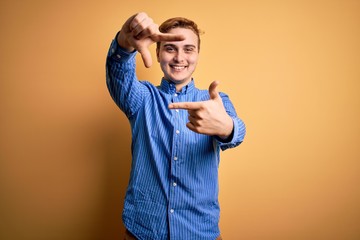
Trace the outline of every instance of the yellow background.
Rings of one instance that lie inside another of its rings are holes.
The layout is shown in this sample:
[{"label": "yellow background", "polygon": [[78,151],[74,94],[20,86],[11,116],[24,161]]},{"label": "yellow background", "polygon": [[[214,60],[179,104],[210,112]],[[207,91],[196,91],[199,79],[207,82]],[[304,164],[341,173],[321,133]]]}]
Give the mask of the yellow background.
[{"label": "yellow background", "polygon": [[[221,231],[225,240],[326,240],[360,240],[360,0],[271,1],[250,0],[196,1],[192,0],[174,1],[116,1],[112,0],[92,1],[59,0],[49,1],[33,0],[23,1],[1,0],[0,5],[0,188],[0,240],[122,240],[124,230],[121,220],[121,213],[130,164],[130,130],[127,120],[110,98],[105,85],[105,59],[110,42],[127,18],[135,12],[145,11],[158,23],[176,15],[194,19],[205,32],[202,38],[201,55],[195,78],[198,87],[205,88],[214,80],[221,81],[220,90],[229,94],[239,114],[247,126],[246,140],[240,147],[222,153],[220,172]],[[157,63],[150,69],[145,69],[138,57],[139,77],[158,84],[162,75]]]}]

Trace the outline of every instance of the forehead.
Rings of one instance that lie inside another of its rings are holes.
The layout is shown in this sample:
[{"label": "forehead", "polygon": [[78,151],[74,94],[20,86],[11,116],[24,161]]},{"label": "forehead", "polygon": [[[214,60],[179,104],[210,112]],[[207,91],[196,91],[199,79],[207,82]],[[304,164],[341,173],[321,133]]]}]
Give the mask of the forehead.
[{"label": "forehead", "polygon": [[184,36],[186,38],[182,41],[168,42],[164,42],[164,44],[170,43],[176,45],[180,46],[185,45],[194,45],[197,49],[198,47],[198,37],[191,29],[183,28],[177,27],[179,28],[174,28],[169,31],[168,33],[176,34],[180,34]]}]

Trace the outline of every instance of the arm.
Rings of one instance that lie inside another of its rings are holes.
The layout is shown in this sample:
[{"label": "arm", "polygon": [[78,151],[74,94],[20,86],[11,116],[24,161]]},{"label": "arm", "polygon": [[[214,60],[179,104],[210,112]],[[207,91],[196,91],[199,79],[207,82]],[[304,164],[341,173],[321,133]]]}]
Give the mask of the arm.
[{"label": "arm", "polygon": [[136,52],[129,53],[124,49],[119,46],[116,40],[113,40],[108,53],[106,64],[106,83],[110,94],[114,101],[118,106],[126,115],[129,118],[135,114],[142,105],[144,98],[148,93],[148,92],[144,85],[137,80],[136,71],[136,67],[135,60]]},{"label": "arm", "polygon": [[235,147],[242,143],[244,139],[246,132],[246,128],[244,122],[238,117],[235,109],[231,101],[227,95],[225,94],[220,94],[221,97],[225,108],[227,113],[231,118],[233,122],[233,129],[232,133],[228,138],[224,140],[217,137],[216,138],[222,150],[226,150],[226,149]]}]

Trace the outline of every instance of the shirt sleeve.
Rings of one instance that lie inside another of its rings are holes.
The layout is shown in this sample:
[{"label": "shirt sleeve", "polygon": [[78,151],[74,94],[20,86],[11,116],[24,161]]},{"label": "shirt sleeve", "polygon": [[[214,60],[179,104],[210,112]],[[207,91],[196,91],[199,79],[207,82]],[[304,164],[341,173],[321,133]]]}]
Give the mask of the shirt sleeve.
[{"label": "shirt sleeve", "polygon": [[116,38],[112,42],[107,56],[106,67],[106,83],[110,94],[114,101],[118,106],[126,115],[130,119],[138,110],[142,105],[145,97],[149,92],[147,88],[143,84],[137,80],[136,71],[136,61],[135,57],[137,52],[128,52],[121,48],[118,44]]},{"label": "shirt sleeve", "polygon": [[226,111],[232,119],[233,121],[234,126],[232,134],[230,138],[231,139],[226,139],[225,141],[218,137],[216,137],[217,140],[220,147],[223,151],[227,149],[235,147],[239,145],[243,142],[246,132],[246,128],[244,122],[238,117],[235,109],[232,103],[227,95],[223,93],[220,93]]}]

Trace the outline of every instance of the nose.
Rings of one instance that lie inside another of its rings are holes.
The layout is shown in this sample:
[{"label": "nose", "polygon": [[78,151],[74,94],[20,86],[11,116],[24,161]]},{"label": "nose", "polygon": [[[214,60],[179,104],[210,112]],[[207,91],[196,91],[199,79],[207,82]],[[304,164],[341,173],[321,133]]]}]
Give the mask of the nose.
[{"label": "nose", "polygon": [[177,51],[175,55],[174,56],[174,61],[177,62],[182,62],[184,61],[185,53],[182,51]]}]

